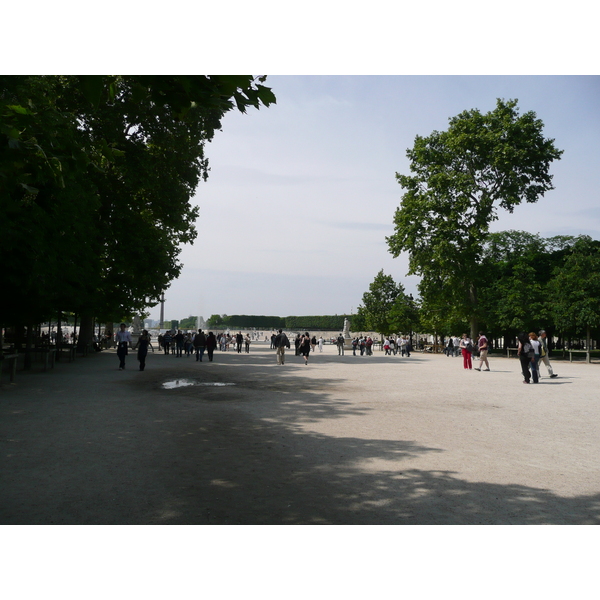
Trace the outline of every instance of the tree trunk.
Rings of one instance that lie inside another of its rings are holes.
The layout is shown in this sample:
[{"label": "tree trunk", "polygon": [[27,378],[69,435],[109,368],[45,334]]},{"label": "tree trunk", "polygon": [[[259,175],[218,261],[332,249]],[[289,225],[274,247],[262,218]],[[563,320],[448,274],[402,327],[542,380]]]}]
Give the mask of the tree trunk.
[{"label": "tree trunk", "polygon": [[82,352],[88,345],[92,343],[93,336],[94,332],[94,320],[93,316],[82,312],[80,319],[79,331],[79,335],[77,345],[78,352]]},{"label": "tree trunk", "polygon": [[32,365],[32,355],[31,350],[32,352],[33,334],[33,325],[30,321],[27,325],[26,346],[26,350],[24,358],[24,370],[30,370]]},{"label": "tree trunk", "polygon": [[478,320],[476,315],[477,299],[477,293],[476,288],[474,284],[470,284],[469,289],[469,296],[471,308],[470,325],[470,336],[472,340],[476,339],[478,332]]},{"label": "tree trunk", "polygon": [[60,362],[60,350],[62,342],[62,313],[63,312],[59,311],[58,316],[57,326],[56,341],[56,360]]}]

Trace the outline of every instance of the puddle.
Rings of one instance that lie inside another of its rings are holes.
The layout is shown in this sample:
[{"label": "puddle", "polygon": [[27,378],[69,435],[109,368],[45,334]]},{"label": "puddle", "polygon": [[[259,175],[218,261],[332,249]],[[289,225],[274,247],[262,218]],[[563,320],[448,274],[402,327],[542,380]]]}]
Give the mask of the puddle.
[{"label": "puddle", "polygon": [[175,380],[163,383],[162,386],[165,389],[172,389],[181,387],[192,386],[196,384],[193,380],[185,379],[181,379],[179,380]]},{"label": "puddle", "polygon": [[232,386],[236,384],[232,383],[212,382],[198,382],[194,380],[188,379],[179,379],[177,380],[169,381],[162,384],[162,389],[172,389],[191,386],[204,386],[215,387]]}]

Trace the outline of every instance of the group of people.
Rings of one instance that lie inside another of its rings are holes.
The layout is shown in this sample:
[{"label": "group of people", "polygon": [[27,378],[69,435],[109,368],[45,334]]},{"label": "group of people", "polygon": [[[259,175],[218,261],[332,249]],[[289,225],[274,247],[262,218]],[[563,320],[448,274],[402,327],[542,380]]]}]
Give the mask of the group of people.
[{"label": "group of people", "polygon": [[523,377],[523,383],[529,384],[533,378],[533,384],[539,383],[540,374],[539,369],[540,362],[543,362],[547,369],[550,378],[554,378],[558,375],[554,373],[548,357],[547,335],[545,330],[540,330],[539,335],[534,332],[527,333],[522,331],[518,336],[518,348],[517,352],[521,365]]},{"label": "group of people", "polygon": [[231,347],[239,353],[242,353],[242,347],[244,347],[246,353],[249,353],[252,340],[249,334],[243,335],[240,331],[235,335],[222,333],[217,336],[217,340],[221,351],[228,351],[230,347]]},{"label": "group of people", "polygon": [[[183,334],[180,329],[174,336],[170,331],[158,336],[159,347],[163,348],[165,354],[173,353],[179,358],[185,353],[187,357],[195,353],[196,361],[202,362],[205,351],[212,362],[215,348],[227,351],[232,344],[239,354],[244,346],[247,354],[252,340],[248,334],[244,335],[240,332],[234,336],[222,333],[217,336],[212,332],[206,334],[200,329],[195,333]],[[542,329],[539,334],[522,332],[518,337],[518,348],[517,352],[521,365],[524,384],[538,383],[540,377],[539,366],[542,361],[546,365],[550,379],[557,377],[553,370],[548,357],[547,334]],[[488,352],[491,348],[491,344],[484,332],[480,331],[478,337],[472,341],[466,333],[461,338],[451,337],[445,350],[447,356],[456,356],[456,349],[460,350],[463,358],[463,368],[467,370],[473,369],[473,355],[479,355],[479,366],[474,369],[480,371],[490,371]],[[323,349],[323,337],[317,339],[307,332],[297,335],[294,341],[296,355],[302,356],[307,366],[310,352],[314,352],[318,344],[321,353]],[[383,349],[386,355],[396,355],[399,351],[402,356],[410,356],[411,347],[410,340],[404,336],[390,336],[383,339]],[[119,361],[119,370],[125,369],[125,358],[133,342],[130,332],[126,330],[126,325],[122,322],[115,336]],[[149,348],[154,352],[149,332],[144,328],[133,348],[138,350],[139,371],[144,371],[146,358]],[[289,338],[280,328],[278,333],[272,336],[271,347],[276,349],[277,365],[285,365],[285,350],[291,348]],[[354,357],[358,349],[361,355],[372,355],[373,341],[370,336],[354,337],[351,343]],[[345,341],[341,333],[336,340],[339,354],[343,356]]]},{"label": "group of people", "polygon": [[[550,378],[558,377],[554,372],[548,357],[547,335],[545,330],[540,330],[539,335],[534,332],[527,333],[523,332],[518,335],[518,347],[517,352],[521,365],[523,377],[523,383],[528,384],[532,381],[538,384],[540,376],[539,366],[542,361],[547,369]],[[488,351],[493,347],[483,331],[480,331],[478,336],[474,341],[465,333],[459,341],[457,346],[455,342],[459,338],[450,338],[446,351],[447,356],[454,354],[454,348],[459,347],[463,357],[463,369],[473,370],[473,358],[475,354],[479,356],[479,366],[474,368],[478,371],[491,371],[488,359]]]},{"label": "group of people", "polygon": [[[304,359],[305,365],[308,365],[308,359],[312,348],[313,352],[317,343],[316,339],[311,338],[309,333],[305,332],[303,335],[298,334],[295,339],[295,351],[296,355],[301,355]],[[291,344],[285,332],[283,332],[280,328],[272,341],[272,347],[275,347],[276,351],[277,364],[281,365],[285,364],[285,350],[291,348]],[[322,352],[322,337],[320,340],[320,347]]]},{"label": "group of people", "polygon": [[[188,356],[195,354],[196,360],[202,362],[204,353],[208,355],[209,361],[213,361],[214,350],[218,347],[218,341],[213,332],[205,333],[200,329],[195,333],[183,334],[180,329],[174,336],[170,331],[158,336],[158,344],[165,354],[173,354],[177,357],[182,357],[184,352]],[[154,348],[151,342],[151,337],[147,330],[143,329],[134,347],[132,337],[125,324],[121,323],[120,328],[115,335],[115,340],[117,347],[117,355],[119,359],[119,370],[125,370],[125,359],[129,348],[137,349],[137,359],[139,363],[139,370],[144,372],[146,357],[150,348],[154,354]]]},{"label": "group of people", "polygon": [[399,352],[403,358],[405,356],[409,357],[412,350],[412,346],[410,340],[407,336],[391,336],[383,338],[383,350],[385,351],[385,355],[395,355]]},{"label": "group of people", "polygon": [[[480,358],[479,366],[474,369],[480,371],[490,371],[488,359],[488,352],[491,348],[491,344],[486,336],[481,330],[477,338],[473,340],[465,333],[459,341],[458,345],[463,357],[463,369],[473,369],[473,356],[478,354]],[[451,338],[450,341],[454,347],[454,338]],[[450,354],[446,352],[447,357]],[[485,369],[481,368],[485,365]],[[448,351],[449,345],[446,348]]]}]

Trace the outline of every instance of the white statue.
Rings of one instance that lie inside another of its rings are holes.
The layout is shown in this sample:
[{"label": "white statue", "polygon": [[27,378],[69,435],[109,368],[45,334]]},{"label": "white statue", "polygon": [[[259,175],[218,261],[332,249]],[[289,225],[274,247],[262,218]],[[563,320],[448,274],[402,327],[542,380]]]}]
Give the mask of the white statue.
[{"label": "white statue", "polygon": [[133,328],[133,332],[131,333],[137,334],[135,333],[139,334],[141,331],[141,321],[139,315],[135,315],[133,319],[133,323],[132,324]]},{"label": "white statue", "polygon": [[349,328],[349,322],[347,318],[345,318],[344,321],[343,329],[343,333],[345,338],[349,338],[350,337]]}]

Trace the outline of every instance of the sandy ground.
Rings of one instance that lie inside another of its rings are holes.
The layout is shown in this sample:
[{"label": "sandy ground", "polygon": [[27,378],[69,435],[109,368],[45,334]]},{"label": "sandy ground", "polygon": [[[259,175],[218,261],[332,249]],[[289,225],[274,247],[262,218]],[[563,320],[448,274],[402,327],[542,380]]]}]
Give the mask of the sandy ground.
[{"label": "sandy ground", "polygon": [[[522,385],[518,360],[491,357],[491,372],[463,371],[461,358],[413,354],[410,358],[388,357],[377,351],[373,357],[338,356],[335,346],[311,355],[309,366],[289,352],[285,366],[278,366],[267,344],[253,343],[250,354],[216,353],[214,363],[150,353],[145,372],[138,372],[134,353],[127,357],[127,369],[121,372],[113,350],[62,364],[46,374],[36,365],[31,373],[18,372],[15,386],[5,383],[0,392],[0,524],[600,524],[600,368],[596,365],[554,362],[557,379],[542,378],[540,385]],[[196,385],[164,389],[163,383],[186,380]]]}]

